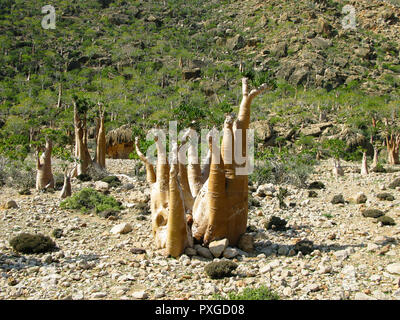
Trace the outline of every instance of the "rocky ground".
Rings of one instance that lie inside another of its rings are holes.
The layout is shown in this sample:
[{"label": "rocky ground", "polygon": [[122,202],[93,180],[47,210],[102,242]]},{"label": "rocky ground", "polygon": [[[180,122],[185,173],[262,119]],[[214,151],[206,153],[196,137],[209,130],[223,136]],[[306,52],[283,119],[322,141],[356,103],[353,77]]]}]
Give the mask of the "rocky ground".
[{"label": "rocky ground", "polygon": [[[269,286],[284,299],[400,299],[400,209],[400,189],[389,189],[389,184],[400,174],[396,173],[371,173],[366,177],[361,176],[355,164],[344,164],[345,176],[337,179],[331,175],[331,161],[319,165],[309,181],[322,181],[326,189],[316,190],[317,197],[309,198],[309,190],[287,186],[289,193],[285,200],[289,209],[280,209],[276,195],[278,186],[264,186],[264,192],[254,192],[254,198],[260,201],[261,207],[251,207],[249,211],[249,234],[254,240],[254,252],[248,253],[237,248],[229,248],[225,254],[237,255],[232,259],[239,265],[232,277],[216,280],[209,279],[203,269],[213,259],[205,258],[210,252],[202,249],[183,255],[178,259],[167,258],[153,246],[149,216],[143,206],[149,199],[149,189],[146,183],[136,178],[130,179],[122,178],[123,186],[110,190],[112,195],[126,205],[118,220],[108,220],[91,214],[87,215],[59,208],[58,192],[41,194],[32,191],[32,195],[20,196],[16,190],[3,188],[0,197],[0,202],[4,204],[12,199],[18,207],[0,210],[0,299],[211,299],[215,293],[223,296],[229,292],[238,292],[247,287],[255,288],[261,285]],[[54,239],[59,250],[51,253],[27,255],[14,253],[7,240],[21,232],[42,233],[50,236],[55,228],[62,229],[62,237]],[[394,219],[397,225],[387,226],[377,223],[377,219],[363,217],[360,209],[369,207],[381,210]],[[114,175],[132,172],[135,166],[132,160],[107,160],[107,166]],[[273,214],[288,221],[286,231],[266,230],[265,223]],[[294,249],[297,242],[305,238],[313,242],[312,253],[304,255]],[[119,223],[129,223],[133,230],[124,234],[114,234],[109,231]],[[368,198],[365,204],[356,204],[351,200],[361,192]],[[377,194],[387,191],[395,197],[393,201],[379,200]],[[339,194],[343,195],[345,203],[332,204],[330,199]],[[94,182],[81,183],[73,182],[73,192]]]}]

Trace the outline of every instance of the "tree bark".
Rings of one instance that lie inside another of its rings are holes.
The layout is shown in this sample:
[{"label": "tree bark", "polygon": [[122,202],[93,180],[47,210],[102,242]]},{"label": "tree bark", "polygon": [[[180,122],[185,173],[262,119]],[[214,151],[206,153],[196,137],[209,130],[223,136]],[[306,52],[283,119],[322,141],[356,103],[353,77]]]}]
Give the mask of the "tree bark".
[{"label": "tree bark", "polygon": [[363,154],[363,156],[361,168],[361,175],[368,175],[369,173],[367,161],[367,155],[365,151]]},{"label": "tree bark", "polygon": [[63,187],[60,194],[60,198],[63,199],[67,197],[71,196],[72,192],[71,183],[71,177],[69,172],[68,174],[68,169],[66,169],[64,173],[64,182]]},{"label": "tree bark", "polygon": [[52,142],[50,139],[46,139],[45,149],[42,155],[40,157],[38,152],[37,159],[37,167],[36,184],[36,188],[38,191],[50,188],[54,188],[54,178],[52,172],[51,154],[52,152]]},{"label": "tree bark", "polygon": [[388,157],[388,163],[391,165],[396,165],[400,163],[399,158],[400,135],[400,134],[391,134],[386,137],[386,142]]}]

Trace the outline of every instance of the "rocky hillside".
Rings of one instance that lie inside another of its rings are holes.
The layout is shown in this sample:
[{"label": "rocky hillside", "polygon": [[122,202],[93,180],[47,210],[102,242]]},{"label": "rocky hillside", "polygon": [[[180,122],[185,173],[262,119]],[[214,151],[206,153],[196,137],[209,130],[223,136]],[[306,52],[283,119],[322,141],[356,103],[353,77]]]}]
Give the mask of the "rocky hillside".
[{"label": "rocky hillside", "polygon": [[[182,105],[196,106],[206,123],[222,123],[222,114],[237,104],[241,76],[246,75],[256,84],[268,81],[272,89],[287,84],[293,87],[336,89],[344,87],[357,88],[376,95],[388,94],[395,95],[399,85],[399,6],[389,1],[282,1],[278,0],[256,1],[129,1],[124,0],[106,1],[84,1],[52,1],[56,11],[56,29],[43,29],[41,21],[45,15],[39,12],[42,5],[48,4],[43,1],[27,4],[23,1],[3,1],[0,6],[0,101],[2,122],[28,119],[31,113],[46,119],[46,109],[60,105],[67,110],[71,103],[71,97],[76,91],[93,99],[100,98],[108,104],[111,122],[107,121],[107,126],[114,128],[128,122],[150,126],[155,122],[164,122],[175,117],[169,110]],[[344,29],[353,13],[343,13],[344,5],[351,5],[354,10],[355,29]],[[26,131],[22,122],[18,128]],[[55,112],[59,120],[63,115]]]}]

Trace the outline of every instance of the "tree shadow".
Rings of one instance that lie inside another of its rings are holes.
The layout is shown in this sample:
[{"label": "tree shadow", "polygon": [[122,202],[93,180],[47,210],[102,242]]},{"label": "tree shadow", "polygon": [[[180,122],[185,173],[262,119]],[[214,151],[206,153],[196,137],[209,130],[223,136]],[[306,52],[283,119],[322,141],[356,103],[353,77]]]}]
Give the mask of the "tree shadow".
[{"label": "tree shadow", "polygon": [[4,254],[0,253],[0,270],[3,271],[7,271],[10,269],[15,269],[19,270],[35,266],[43,266],[43,262],[41,260],[34,257],[27,257],[23,255],[13,254]]}]

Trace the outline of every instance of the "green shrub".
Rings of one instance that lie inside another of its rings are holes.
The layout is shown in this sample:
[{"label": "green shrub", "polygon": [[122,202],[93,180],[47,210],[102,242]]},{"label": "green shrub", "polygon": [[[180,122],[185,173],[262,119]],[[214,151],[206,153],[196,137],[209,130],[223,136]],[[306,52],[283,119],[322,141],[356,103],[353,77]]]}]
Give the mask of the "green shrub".
[{"label": "green shrub", "polygon": [[389,225],[391,226],[396,225],[396,224],[393,218],[383,215],[384,216],[378,217],[377,221],[380,222],[384,225]]},{"label": "green shrub", "polygon": [[290,184],[299,187],[305,187],[305,182],[309,176],[314,170],[315,158],[311,154],[306,152],[296,153],[291,152],[286,148],[278,149],[280,148],[270,148],[264,153],[258,153],[255,157],[259,159],[259,163],[256,163],[253,173],[248,178],[253,182],[257,182],[260,184],[270,183],[277,184]]},{"label": "green shrub", "polygon": [[[240,293],[232,292],[228,293],[228,300],[278,300],[280,299],[279,295],[274,292],[269,288],[265,286],[262,286],[258,288],[245,288],[242,293]],[[214,299],[219,300],[223,300],[222,296],[220,295],[216,295],[215,294]]]},{"label": "green shrub", "polygon": [[77,179],[83,182],[91,181],[92,179],[90,175],[86,174],[81,174],[77,176]]},{"label": "green shrub", "polygon": [[49,237],[39,234],[33,234],[23,233],[16,236],[10,240],[10,244],[15,251],[28,254],[35,253],[42,253],[51,251],[55,248],[56,244]]},{"label": "green shrub", "polygon": [[231,261],[219,261],[217,262],[212,262],[205,266],[205,271],[208,276],[212,279],[221,279],[225,277],[229,277],[232,275],[232,271],[234,271],[238,266],[237,264]]},{"label": "green shrub", "polygon": [[117,187],[121,185],[121,182],[118,177],[114,176],[108,176],[104,178],[101,181],[108,183],[110,187]]},{"label": "green shrub", "polygon": [[85,188],[80,191],[72,196],[73,197],[68,198],[60,203],[60,207],[64,209],[70,209],[79,210],[83,213],[87,213],[94,210],[96,214],[109,210],[118,212],[122,209],[121,203],[111,196],[105,195],[97,191],[92,188]]}]

